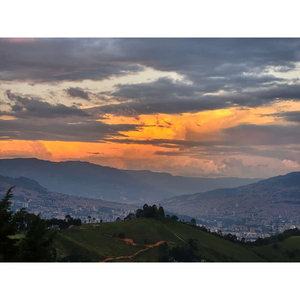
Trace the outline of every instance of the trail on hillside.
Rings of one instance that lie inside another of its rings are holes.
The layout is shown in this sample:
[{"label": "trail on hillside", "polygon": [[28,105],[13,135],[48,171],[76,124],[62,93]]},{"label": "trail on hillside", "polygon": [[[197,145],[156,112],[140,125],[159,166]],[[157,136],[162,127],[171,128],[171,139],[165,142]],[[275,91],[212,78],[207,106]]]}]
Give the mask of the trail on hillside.
[{"label": "trail on hillside", "polygon": [[[120,256],[111,258],[106,258],[102,261],[99,262],[104,262],[112,260],[119,259],[127,258],[131,259],[138,254],[147,250],[154,247],[158,246],[163,243],[167,241],[160,241],[152,245],[145,244],[146,249],[141,249],[131,255]],[[132,243],[135,245],[138,245],[134,243]],[[122,240],[126,240],[124,239],[119,239]],[[129,239],[127,240],[131,240],[131,241],[133,240]]]},{"label": "trail on hillside", "polygon": [[162,223],[161,222],[162,226],[163,226],[171,233],[180,240],[184,243],[188,245],[189,245],[189,244],[176,234],[173,232]]},{"label": "trail on hillside", "polygon": [[123,241],[127,243],[128,244],[132,245],[133,246],[137,246],[137,244],[132,241],[134,240],[127,238],[114,238],[117,240]]}]

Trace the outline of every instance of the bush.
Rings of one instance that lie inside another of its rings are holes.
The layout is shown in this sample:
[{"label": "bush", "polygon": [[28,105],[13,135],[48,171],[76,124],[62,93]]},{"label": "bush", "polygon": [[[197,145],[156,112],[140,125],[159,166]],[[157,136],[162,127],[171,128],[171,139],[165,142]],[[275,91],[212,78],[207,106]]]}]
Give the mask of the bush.
[{"label": "bush", "polygon": [[124,239],[125,237],[125,233],[124,232],[120,232],[118,236],[120,236],[118,237]]}]

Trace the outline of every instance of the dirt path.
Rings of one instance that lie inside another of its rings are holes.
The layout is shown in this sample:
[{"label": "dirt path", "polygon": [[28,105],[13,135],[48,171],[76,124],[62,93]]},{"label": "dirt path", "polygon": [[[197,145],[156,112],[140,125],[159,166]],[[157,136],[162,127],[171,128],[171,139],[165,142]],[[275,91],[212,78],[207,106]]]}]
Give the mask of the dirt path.
[{"label": "dirt path", "polygon": [[128,244],[132,245],[133,246],[137,246],[137,244],[132,241],[134,240],[127,238],[122,238],[124,239],[120,238],[114,238],[117,240],[124,241]]},{"label": "dirt path", "polygon": [[[144,249],[139,250],[131,255],[122,256],[110,258],[106,258],[102,261],[100,262],[104,262],[112,260],[119,259],[127,258],[131,259],[138,254],[147,250],[154,247],[158,246],[163,243],[167,241],[160,241],[152,245],[149,245],[145,244],[146,248]],[[131,239],[127,239],[131,241],[134,245],[138,245],[134,243],[133,242]],[[122,240],[126,240],[124,239],[119,239]]]}]

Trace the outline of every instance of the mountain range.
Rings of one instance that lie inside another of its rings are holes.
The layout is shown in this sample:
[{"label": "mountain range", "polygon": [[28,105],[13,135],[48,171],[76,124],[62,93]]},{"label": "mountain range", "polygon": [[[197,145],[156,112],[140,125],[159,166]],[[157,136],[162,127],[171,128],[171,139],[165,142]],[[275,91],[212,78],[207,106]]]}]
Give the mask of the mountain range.
[{"label": "mountain range", "polygon": [[0,175],[12,177],[25,177],[36,181],[51,192],[56,192],[71,195],[94,198],[123,203],[143,205],[145,202],[150,203],[157,203],[164,199],[183,194],[200,192],[204,192],[220,188],[229,187],[235,187],[259,181],[261,179],[231,178],[194,178],[178,176],[173,176],[167,173],[157,173],[149,171],[140,171],[120,170],[115,168],[105,167],[85,162],[74,161],[58,162],[53,162],[35,159],[29,159],[20,158],[16,159],[4,159],[0,160]]},{"label": "mountain range", "polygon": [[14,187],[12,191],[13,195],[12,202],[12,209],[15,210],[25,207],[28,212],[38,214],[40,213],[43,218],[57,218],[64,219],[68,213],[74,217],[79,217],[82,221],[86,220],[89,215],[97,220],[114,221],[118,217],[124,218],[130,212],[136,211],[137,207],[128,204],[109,201],[104,201],[100,199],[94,199],[70,195],[49,191],[34,180],[25,177],[13,178],[4,176],[0,176],[0,199],[2,199],[10,187]]},{"label": "mountain range", "polygon": [[231,188],[219,189],[212,191],[178,196],[162,201],[162,204],[166,209],[199,218],[204,217],[233,219],[238,220],[250,218],[257,220],[267,220],[282,219],[287,220],[300,221],[300,172],[293,172],[286,175],[278,176],[247,185],[236,188]]}]

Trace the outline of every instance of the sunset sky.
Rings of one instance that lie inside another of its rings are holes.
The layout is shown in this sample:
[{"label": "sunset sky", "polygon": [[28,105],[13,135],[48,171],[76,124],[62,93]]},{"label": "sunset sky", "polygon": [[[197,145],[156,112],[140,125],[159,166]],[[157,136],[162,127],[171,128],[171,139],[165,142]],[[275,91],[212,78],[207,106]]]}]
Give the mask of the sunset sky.
[{"label": "sunset sky", "polygon": [[54,161],[79,160],[122,169],[145,169],[177,175],[207,177],[231,176],[264,178],[300,170],[300,39],[0,39],[0,158],[32,157]]}]

